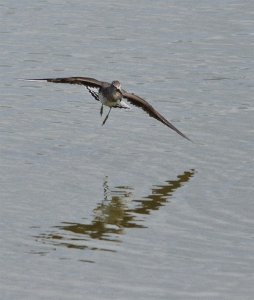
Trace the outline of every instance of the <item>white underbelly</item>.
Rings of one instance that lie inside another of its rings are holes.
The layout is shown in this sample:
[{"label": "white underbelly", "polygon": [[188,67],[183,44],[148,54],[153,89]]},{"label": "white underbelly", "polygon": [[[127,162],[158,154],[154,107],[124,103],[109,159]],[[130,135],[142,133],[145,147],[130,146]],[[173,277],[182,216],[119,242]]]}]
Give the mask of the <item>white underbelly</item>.
[{"label": "white underbelly", "polygon": [[99,99],[102,104],[109,107],[115,107],[129,109],[131,108],[123,101],[121,100],[114,101],[111,101],[106,98],[101,94],[99,94]]},{"label": "white underbelly", "polygon": [[99,99],[102,104],[107,106],[110,107],[118,106],[118,105],[120,102],[120,100],[115,101],[111,101],[106,98],[101,94],[99,94]]}]

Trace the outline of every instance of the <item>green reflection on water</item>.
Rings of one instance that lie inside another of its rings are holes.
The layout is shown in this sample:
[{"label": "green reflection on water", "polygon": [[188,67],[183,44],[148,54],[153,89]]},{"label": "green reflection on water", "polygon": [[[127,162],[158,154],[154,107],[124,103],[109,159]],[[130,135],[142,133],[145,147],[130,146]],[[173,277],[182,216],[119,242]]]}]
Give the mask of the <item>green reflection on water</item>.
[{"label": "green reflection on water", "polygon": [[120,236],[126,232],[125,228],[146,228],[144,216],[150,214],[153,210],[158,210],[166,204],[175,191],[181,187],[184,183],[189,181],[196,171],[192,169],[177,176],[177,179],[165,181],[162,185],[157,185],[152,188],[150,194],[140,199],[133,199],[133,188],[128,186],[120,186],[110,189],[108,185],[108,178],[106,177],[103,184],[104,194],[104,200],[96,206],[93,212],[93,220],[89,223],[84,223],[62,222],[60,225],[54,226],[50,233],[43,233],[36,237],[39,241],[52,244],[55,246],[64,246],[68,248],[97,250],[110,251],[116,251],[107,248],[88,245],[90,240],[96,240],[116,242],[120,242]]}]

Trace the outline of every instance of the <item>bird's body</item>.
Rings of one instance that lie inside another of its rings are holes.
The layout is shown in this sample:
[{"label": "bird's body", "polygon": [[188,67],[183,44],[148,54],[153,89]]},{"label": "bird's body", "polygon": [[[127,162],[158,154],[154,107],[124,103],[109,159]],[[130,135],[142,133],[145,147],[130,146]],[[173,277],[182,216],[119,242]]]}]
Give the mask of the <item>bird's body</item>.
[{"label": "bird's body", "polygon": [[108,86],[103,87],[99,89],[98,97],[101,103],[109,107],[121,108],[125,108],[130,109],[130,108],[122,99],[123,97],[121,91],[121,85],[119,81],[114,81],[114,84],[112,84]]},{"label": "bird's body", "polygon": [[[186,139],[191,140],[181,132],[173,125],[168,121],[156,110],[147,101],[132,93],[128,93],[121,88],[121,83],[116,80],[111,83],[99,81],[93,78],[85,77],[68,77],[66,78],[55,78],[33,79],[28,79],[31,81],[45,81],[57,83],[65,83],[82,85],[86,86],[86,87],[95,100],[100,101],[102,105],[100,110],[101,116],[103,113],[103,106],[107,106],[110,108],[108,113],[102,124],[103,126],[107,119],[112,108],[117,108],[130,109],[129,105],[128,105],[122,100],[125,99],[133,105],[141,108],[151,116],[173,130]],[[97,92],[93,89],[97,89]]]}]

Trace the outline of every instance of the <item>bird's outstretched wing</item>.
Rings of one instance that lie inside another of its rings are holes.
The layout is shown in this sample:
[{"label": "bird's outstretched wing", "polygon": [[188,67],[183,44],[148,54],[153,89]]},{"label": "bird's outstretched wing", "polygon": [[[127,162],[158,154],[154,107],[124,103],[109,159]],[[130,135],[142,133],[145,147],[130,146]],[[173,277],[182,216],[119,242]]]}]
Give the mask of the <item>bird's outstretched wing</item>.
[{"label": "bird's outstretched wing", "polygon": [[33,79],[27,79],[30,81],[44,81],[56,83],[62,83],[75,84],[87,86],[93,88],[100,88],[107,83],[100,81],[99,81],[93,78],[85,77],[64,77],[62,78],[51,78]]},{"label": "bird's outstretched wing", "polygon": [[189,138],[180,131],[173,125],[161,115],[158,111],[154,109],[152,105],[151,105],[146,101],[138,96],[132,93],[129,93],[125,91],[121,91],[123,92],[123,97],[133,105],[143,109],[146,112],[152,117],[156,119],[173,130],[186,139],[190,141],[191,141]]}]

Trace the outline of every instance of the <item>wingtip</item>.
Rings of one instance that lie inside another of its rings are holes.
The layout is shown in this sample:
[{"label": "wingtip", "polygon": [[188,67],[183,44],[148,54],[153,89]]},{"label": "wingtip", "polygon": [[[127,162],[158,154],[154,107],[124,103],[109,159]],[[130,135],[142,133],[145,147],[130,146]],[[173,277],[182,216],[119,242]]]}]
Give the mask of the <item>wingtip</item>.
[{"label": "wingtip", "polygon": [[183,137],[189,141],[193,143],[194,143],[191,139],[184,135]]},{"label": "wingtip", "polygon": [[195,144],[195,142],[186,136],[184,134],[184,138],[191,142],[191,143]]},{"label": "wingtip", "polygon": [[192,143],[194,143],[190,138],[185,135],[185,134],[177,132],[183,137],[183,138],[191,142]]}]

